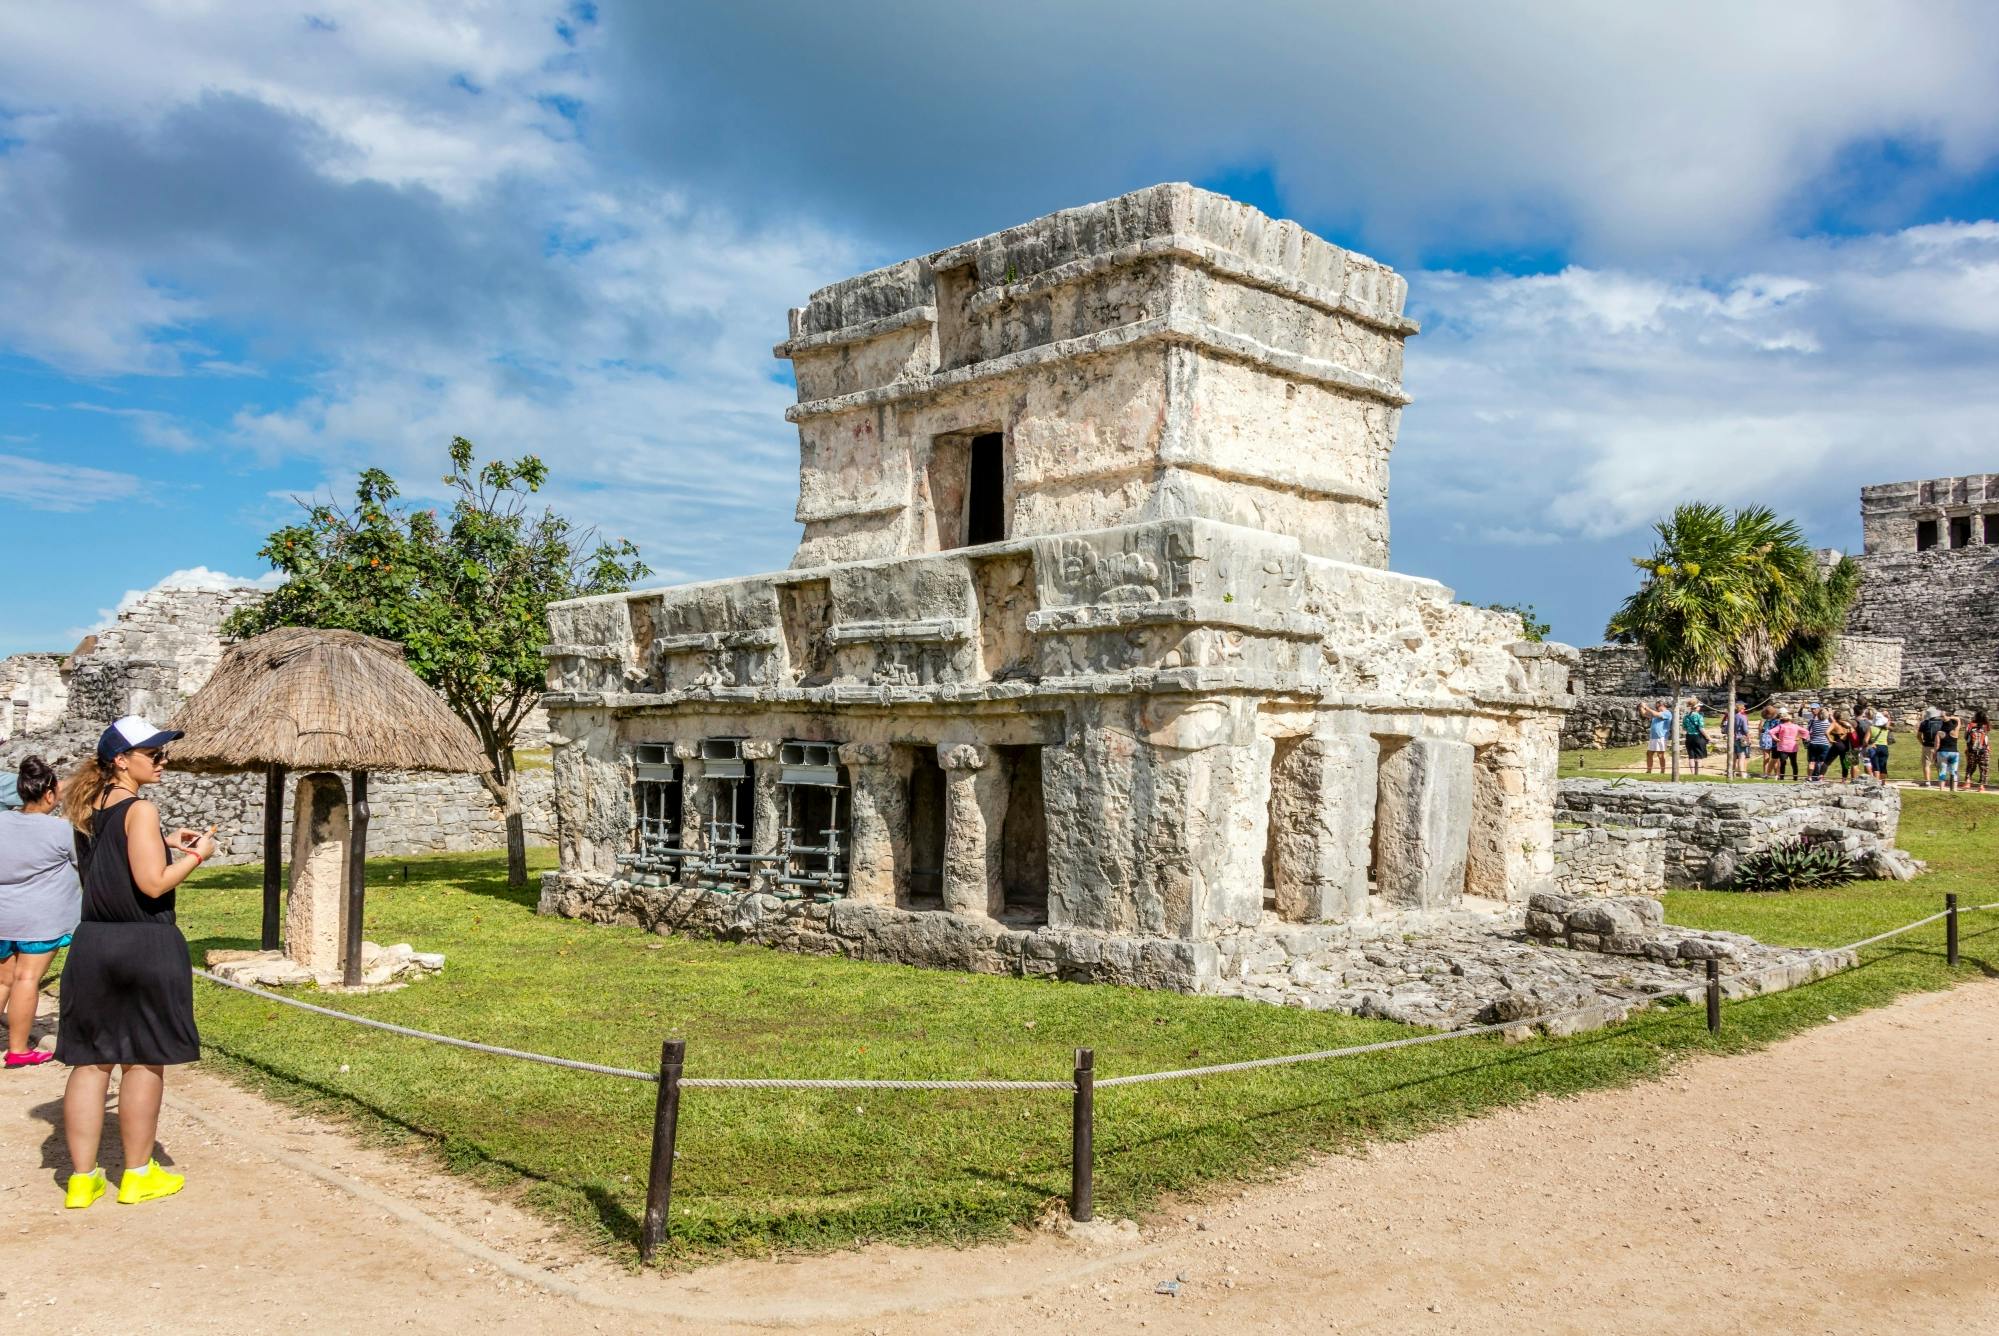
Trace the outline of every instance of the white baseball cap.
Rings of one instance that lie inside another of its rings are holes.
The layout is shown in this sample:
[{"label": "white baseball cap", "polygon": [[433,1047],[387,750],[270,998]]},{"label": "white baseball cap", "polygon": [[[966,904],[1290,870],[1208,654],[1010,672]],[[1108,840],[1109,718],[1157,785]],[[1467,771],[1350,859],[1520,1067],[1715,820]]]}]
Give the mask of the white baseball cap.
[{"label": "white baseball cap", "polygon": [[108,764],[118,756],[132,750],[161,747],[184,736],[184,732],[159,729],[142,717],[134,715],[118,719],[101,734],[97,747],[97,757],[100,763]]}]

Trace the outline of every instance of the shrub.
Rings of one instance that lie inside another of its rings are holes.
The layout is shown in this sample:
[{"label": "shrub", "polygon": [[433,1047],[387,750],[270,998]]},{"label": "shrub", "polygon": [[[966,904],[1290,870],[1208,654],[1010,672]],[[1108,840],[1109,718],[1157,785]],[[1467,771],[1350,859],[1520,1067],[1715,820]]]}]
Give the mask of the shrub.
[{"label": "shrub", "polygon": [[1734,889],[1745,891],[1786,891],[1843,885],[1857,879],[1860,871],[1838,843],[1805,835],[1793,838],[1747,856],[1738,864]]}]

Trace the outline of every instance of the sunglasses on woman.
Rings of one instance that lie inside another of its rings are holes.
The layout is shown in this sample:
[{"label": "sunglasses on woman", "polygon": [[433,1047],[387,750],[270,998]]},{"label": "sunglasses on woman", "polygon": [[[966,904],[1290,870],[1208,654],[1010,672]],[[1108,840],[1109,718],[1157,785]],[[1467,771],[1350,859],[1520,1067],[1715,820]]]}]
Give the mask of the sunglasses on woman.
[{"label": "sunglasses on woman", "polygon": [[152,748],[148,749],[134,749],[135,754],[145,757],[152,764],[156,767],[163,767],[168,762],[168,751],[164,748]]}]

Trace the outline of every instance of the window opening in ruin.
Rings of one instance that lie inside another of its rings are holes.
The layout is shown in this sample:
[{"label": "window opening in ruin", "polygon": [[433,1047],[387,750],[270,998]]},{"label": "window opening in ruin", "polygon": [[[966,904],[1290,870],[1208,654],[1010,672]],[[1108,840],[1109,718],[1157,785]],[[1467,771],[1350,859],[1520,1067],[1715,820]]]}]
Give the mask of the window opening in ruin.
[{"label": "window opening in ruin", "polygon": [[753,763],[742,755],[742,738],[711,738],[701,741],[702,777],[708,807],[705,814],[706,848],[695,866],[714,882],[729,887],[748,886],[757,865],[752,853],[755,817]]},{"label": "window opening in ruin", "polygon": [[1925,551],[1935,548],[1938,542],[1938,524],[1936,520],[1921,520],[1917,522],[1916,531],[1917,552]]},{"label": "window opening in ruin", "polygon": [[1285,832],[1287,813],[1292,810],[1285,790],[1287,765],[1304,737],[1275,737],[1269,776],[1269,790],[1266,815],[1267,829],[1263,860],[1263,906],[1266,911],[1279,912],[1279,879],[1281,871],[1280,842]]},{"label": "window opening in ruin", "polygon": [[1999,545],[1999,514],[1989,514],[1982,517],[1982,534],[1983,542],[1988,545]]},{"label": "window opening in ruin", "polygon": [[1042,749],[1039,745],[998,746],[993,748],[1007,778],[1007,802],[1000,832],[1001,874],[1005,911],[1009,920],[1046,923],[1048,912],[1048,861],[1046,821],[1042,779]]},{"label": "window opening in ruin", "polygon": [[836,754],[837,744],[822,742],[785,742],[779,752],[782,825],[779,844],[779,862],[770,880],[780,897],[828,900],[845,893],[851,848],[850,802]]},{"label": "window opening in ruin", "polygon": [[1002,541],[1006,536],[1004,457],[1004,433],[988,432],[971,438],[965,526],[965,544],[971,546]]},{"label": "window opening in ruin", "polygon": [[908,778],[909,858],[898,890],[900,903],[910,909],[941,909],[943,905],[943,864],[945,840],[946,778],[933,746],[912,747],[913,756]]},{"label": "window opening in ruin", "polygon": [[1962,548],[1971,544],[1971,516],[1962,516],[1949,519],[1949,544],[1952,549]]},{"label": "window opening in ruin", "polygon": [[635,747],[633,770],[633,801],[635,817],[635,846],[630,856],[622,860],[639,871],[654,875],[675,876],[686,853],[680,842],[682,787],[679,765],[673,758],[669,744],[641,744]]}]

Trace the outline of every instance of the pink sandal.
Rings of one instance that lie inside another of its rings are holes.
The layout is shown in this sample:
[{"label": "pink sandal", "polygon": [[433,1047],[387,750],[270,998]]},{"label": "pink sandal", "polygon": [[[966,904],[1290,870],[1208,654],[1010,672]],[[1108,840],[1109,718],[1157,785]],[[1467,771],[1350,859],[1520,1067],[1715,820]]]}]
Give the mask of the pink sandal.
[{"label": "pink sandal", "polygon": [[4,1055],[4,1065],[9,1068],[30,1067],[48,1062],[53,1059],[53,1054],[39,1051],[33,1051],[18,1053],[9,1051]]}]

